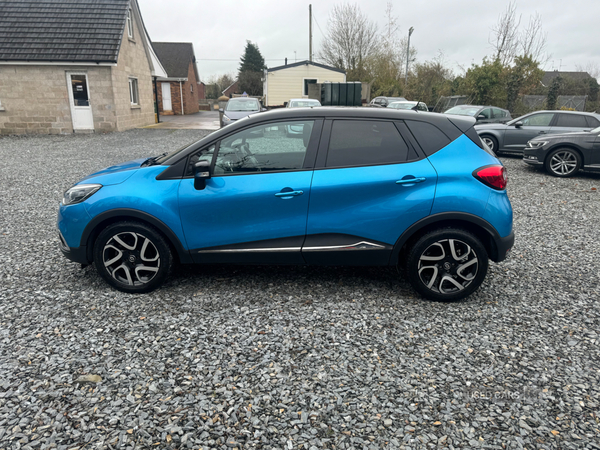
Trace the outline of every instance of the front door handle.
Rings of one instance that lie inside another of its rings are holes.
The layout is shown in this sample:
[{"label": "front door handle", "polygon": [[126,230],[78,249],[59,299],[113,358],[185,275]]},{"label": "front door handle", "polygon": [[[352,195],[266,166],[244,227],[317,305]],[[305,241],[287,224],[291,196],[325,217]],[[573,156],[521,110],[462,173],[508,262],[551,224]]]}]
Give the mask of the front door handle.
[{"label": "front door handle", "polygon": [[539,131],[538,134],[545,134],[548,132],[544,131]]},{"label": "front door handle", "polygon": [[287,197],[298,196],[303,194],[303,191],[301,190],[295,190],[297,191],[292,191],[280,192],[275,194],[276,197]]},{"label": "front door handle", "polygon": [[426,181],[426,178],[424,177],[419,177],[415,178],[406,178],[396,181],[396,185],[397,184],[403,185],[414,184]]}]

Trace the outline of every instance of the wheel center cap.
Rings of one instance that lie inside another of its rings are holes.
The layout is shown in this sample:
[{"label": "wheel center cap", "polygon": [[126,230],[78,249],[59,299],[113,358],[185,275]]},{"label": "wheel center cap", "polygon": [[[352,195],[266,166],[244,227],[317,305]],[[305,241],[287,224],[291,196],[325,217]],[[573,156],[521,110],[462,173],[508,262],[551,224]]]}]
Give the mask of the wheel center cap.
[{"label": "wheel center cap", "polygon": [[443,264],[443,268],[446,270],[450,270],[451,266],[452,265],[448,262],[446,262]]},{"label": "wheel center cap", "polygon": [[134,255],[129,255],[129,259],[128,257],[130,263],[134,263],[136,260],[136,256]]}]

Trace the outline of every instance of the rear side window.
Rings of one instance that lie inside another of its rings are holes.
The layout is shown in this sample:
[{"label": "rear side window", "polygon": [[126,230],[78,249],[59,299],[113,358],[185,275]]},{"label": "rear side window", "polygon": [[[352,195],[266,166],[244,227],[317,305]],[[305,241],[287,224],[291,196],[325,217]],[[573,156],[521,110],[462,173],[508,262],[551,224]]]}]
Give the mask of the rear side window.
[{"label": "rear side window", "polygon": [[558,127],[565,127],[584,128],[588,126],[586,121],[586,117],[582,115],[576,114],[559,114],[558,119],[556,125]]},{"label": "rear side window", "polygon": [[435,126],[429,123],[420,121],[406,120],[405,122],[408,127],[426,155],[429,156],[436,152],[450,143],[451,139],[439,129]]},{"label": "rear side window", "polygon": [[409,154],[409,148],[392,122],[350,120],[337,120],[333,122],[326,163],[326,167],[355,166],[405,162]]}]

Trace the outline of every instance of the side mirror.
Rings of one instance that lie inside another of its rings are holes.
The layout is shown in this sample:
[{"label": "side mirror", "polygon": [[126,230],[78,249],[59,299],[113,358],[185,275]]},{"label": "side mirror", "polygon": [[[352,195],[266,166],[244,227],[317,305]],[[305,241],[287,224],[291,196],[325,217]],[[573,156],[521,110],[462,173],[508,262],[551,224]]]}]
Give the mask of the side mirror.
[{"label": "side mirror", "polygon": [[516,128],[521,128],[523,126],[523,122],[521,121],[516,122],[514,125]]},{"label": "side mirror", "polygon": [[224,113],[224,109],[223,108],[219,108],[219,113],[222,113],[220,114]]},{"label": "side mirror", "polygon": [[205,160],[201,160],[194,164],[193,168],[194,174],[194,188],[197,190],[203,190],[206,186],[206,180],[211,178],[210,167],[210,162]]},{"label": "side mirror", "polygon": [[479,114],[476,119],[478,121],[487,119],[486,118],[483,114]]},{"label": "side mirror", "polygon": [[263,107],[261,108],[261,112],[267,111],[267,108]]}]

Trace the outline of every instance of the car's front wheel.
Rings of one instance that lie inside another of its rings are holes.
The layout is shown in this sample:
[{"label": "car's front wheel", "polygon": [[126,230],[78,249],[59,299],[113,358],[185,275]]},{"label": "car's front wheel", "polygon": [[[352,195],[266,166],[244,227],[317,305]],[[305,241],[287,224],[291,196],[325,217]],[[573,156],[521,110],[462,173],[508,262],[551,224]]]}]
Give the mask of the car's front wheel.
[{"label": "car's front wheel", "polygon": [[567,148],[560,148],[551,152],[546,159],[545,166],[549,174],[558,177],[569,177],[575,175],[579,170],[581,166],[581,159],[578,153],[574,150]]},{"label": "car's front wheel", "polygon": [[112,286],[121,291],[131,293],[144,293],[155,289],[162,284],[168,275],[172,265],[172,254],[169,246],[164,237],[154,228],[143,223],[130,221],[125,221],[112,224],[101,231],[95,242],[93,254],[96,268],[101,276]]},{"label": "car's front wheel", "polygon": [[482,283],[486,275],[488,267],[488,255],[485,248],[478,238],[468,231],[457,228],[443,228],[426,233],[414,242],[410,248],[406,260],[406,273],[411,284],[421,295],[430,300],[447,301],[459,300],[473,293]]}]

